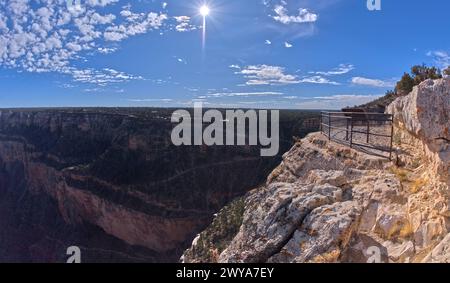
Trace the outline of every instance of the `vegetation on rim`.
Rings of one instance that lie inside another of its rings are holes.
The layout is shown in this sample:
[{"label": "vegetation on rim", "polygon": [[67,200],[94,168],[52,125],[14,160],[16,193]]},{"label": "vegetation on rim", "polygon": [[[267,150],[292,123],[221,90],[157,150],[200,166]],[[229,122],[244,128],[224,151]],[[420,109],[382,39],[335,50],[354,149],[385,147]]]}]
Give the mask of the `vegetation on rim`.
[{"label": "vegetation on rim", "polygon": [[442,78],[442,74],[450,75],[450,67],[443,71],[435,67],[429,67],[424,64],[420,65],[416,65],[412,67],[410,73],[406,72],[403,75],[400,81],[397,82],[394,90],[390,90],[386,92],[385,96],[384,96],[366,104],[357,107],[359,108],[368,109],[377,109],[380,111],[384,112],[384,109],[390,104],[398,97],[407,95],[413,90],[414,86],[416,86],[428,79],[433,79],[433,80]]}]

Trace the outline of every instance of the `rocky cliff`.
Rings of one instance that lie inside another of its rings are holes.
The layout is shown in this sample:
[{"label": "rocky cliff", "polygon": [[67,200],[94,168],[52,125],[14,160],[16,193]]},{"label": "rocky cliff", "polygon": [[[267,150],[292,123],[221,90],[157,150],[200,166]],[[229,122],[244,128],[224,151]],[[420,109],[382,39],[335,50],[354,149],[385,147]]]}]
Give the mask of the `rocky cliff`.
[{"label": "rocky cliff", "polygon": [[[235,197],[243,195],[251,188],[261,183],[279,161],[279,157],[261,158],[257,147],[174,147],[170,140],[170,133],[173,126],[170,122],[171,109],[25,109],[7,110],[0,110],[0,261],[65,262],[67,247],[75,245],[81,248],[83,262],[149,262],[176,261],[198,232],[204,229],[210,222],[214,213]],[[300,134],[311,130],[302,126],[301,120],[294,123],[289,120],[281,126],[282,150],[286,151],[292,144],[292,135]],[[306,113],[303,118],[316,118],[318,113]]]},{"label": "rocky cliff", "polygon": [[185,262],[434,262],[450,262],[449,206],[450,164],[450,78],[433,81],[429,80],[414,88],[412,93],[393,102],[388,110],[395,117],[395,132],[394,141],[396,152],[394,161],[369,155],[330,141],[319,133],[311,134],[299,142],[283,156],[283,160],[268,178],[266,184],[250,192],[244,197],[236,200],[219,212],[210,227],[198,235],[181,259]]}]

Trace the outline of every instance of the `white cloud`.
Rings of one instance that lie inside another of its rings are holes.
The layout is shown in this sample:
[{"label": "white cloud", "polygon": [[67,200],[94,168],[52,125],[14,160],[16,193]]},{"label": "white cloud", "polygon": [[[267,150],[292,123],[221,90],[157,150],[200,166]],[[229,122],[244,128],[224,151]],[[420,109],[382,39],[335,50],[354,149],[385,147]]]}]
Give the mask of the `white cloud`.
[{"label": "white cloud", "polygon": [[358,85],[374,87],[387,88],[396,86],[394,81],[385,81],[377,79],[366,78],[362,77],[353,77],[352,79],[352,83],[356,85]]},{"label": "white cloud", "polygon": [[324,77],[319,75],[311,76],[307,76],[300,78],[297,75],[287,74],[284,67],[266,65],[254,65],[242,67],[235,65],[229,67],[238,70],[234,73],[242,75],[247,79],[246,85],[250,86],[265,85],[284,85],[306,83],[315,84],[319,84],[340,85],[340,83],[330,80]]},{"label": "white cloud", "polygon": [[180,32],[184,32],[191,31],[196,29],[198,28],[194,25],[193,25],[190,23],[191,19],[189,16],[178,16],[174,17],[177,23],[177,24],[175,27],[176,31]]},{"label": "white cloud", "polygon": [[349,94],[351,95],[335,95],[319,97],[314,97],[310,99],[304,99],[306,100],[295,104],[297,107],[303,109],[319,109],[336,110],[341,109],[346,107],[360,105],[367,103],[376,99],[383,95],[355,95]]},{"label": "white cloud", "polygon": [[104,35],[105,40],[110,41],[121,41],[131,36],[145,33],[151,30],[158,29],[162,26],[163,22],[168,19],[167,14],[159,14],[152,12],[145,15],[141,13],[142,14],[136,14],[132,13],[128,10],[124,10],[120,13],[127,18],[128,22],[117,25],[110,26],[105,30]]},{"label": "white cloud", "polygon": [[287,74],[285,72],[285,68],[277,66],[261,65],[252,65],[241,69],[235,73],[240,74],[244,76],[247,80],[246,85],[275,85],[296,84],[300,82],[297,77],[298,76]]},{"label": "white cloud", "polygon": [[265,44],[267,45],[271,45],[273,43],[269,40],[265,40]]},{"label": "white cloud", "polygon": [[205,98],[212,98],[231,97],[246,97],[265,96],[279,96],[284,94],[280,92],[222,92],[220,93],[212,93],[202,97]]},{"label": "white cloud", "polygon": [[136,76],[128,74],[123,72],[108,68],[105,68],[101,70],[90,69],[86,69],[80,70],[73,68],[69,68],[65,70],[65,73],[72,75],[75,82],[89,83],[96,84],[100,86],[105,86],[112,83],[119,83],[128,81],[133,80],[143,80],[142,76]]},{"label": "white cloud", "polygon": [[288,11],[285,5],[283,5],[284,3],[280,4],[282,5],[276,5],[274,9],[275,15],[271,17],[274,19],[274,20],[287,25],[287,24],[296,23],[309,23],[316,22],[318,18],[318,15],[309,11],[308,9],[300,8],[297,15],[288,15]]},{"label": "white cloud", "polygon": [[316,76],[305,77],[300,80],[301,83],[322,84],[337,85],[340,85],[340,83],[333,81],[332,81],[327,78],[318,75]]},{"label": "white cloud", "polygon": [[117,48],[111,48],[103,47],[99,47],[98,49],[97,47],[98,52],[102,53],[103,54],[109,54],[114,52],[117,51]]},{"label": "white cloud", "polygon": [[127,99],[127,101],[134,102],[159,102],[168,103],[173,101],[173,99],[166,99],[162,98],[160,99]]},{"label": "white cloud", "polygon": [[286,48],[292,48],[293,46],[293,45],[287,42],[284,43],[284,44]]},{"label": "white cloud", "polygon": [[310,72],[313,74],[323,75],[326,76],[341,75],[346,74],[350,72],[355,69],[354,65],[350,64],[340,64],[338,67],[326,72],[321,71],[317,72]]},{"label": "white cloud", "polygon": [[119,71],[103,69],[95,70],[91,68],[80,69],[73,65],[73,61],[82,59],[85,54],[99,53],[104,55],[113,52],[117,49],[109,47],[108,41],[120,41],[134,35],[141,34],[154,30],[160,29],[168,18],[165,14],[155,12],[141,13],[132,13],[130,5],[124,7],[120,13],[115,14],[103,12],[105,6],[118,2],[118,0],[105,0],[99,1],[89,0],[78,6],[70,5],[76,3],[59,0],[41,0],[37,1],[17,0],[0,0],[0,66],[21,71],[41,73],[46,72],[56,72],[72,76],[75,81],[103,84],[141,79],[141,77],[124,73]]},{"label": "white cloud", "polygon": [[186,65],[187,63],[187,61],[185,59],[181,58],[176,58],[178,62]]},{"label": "white cloud", "polygon": [[314,99],[327,100],[347,100],[366,99],[376,99],[382,96],[380,95],[356,95],[351,94],[347,95],[338,95],[324,96],[320,96],[314,97]]}]

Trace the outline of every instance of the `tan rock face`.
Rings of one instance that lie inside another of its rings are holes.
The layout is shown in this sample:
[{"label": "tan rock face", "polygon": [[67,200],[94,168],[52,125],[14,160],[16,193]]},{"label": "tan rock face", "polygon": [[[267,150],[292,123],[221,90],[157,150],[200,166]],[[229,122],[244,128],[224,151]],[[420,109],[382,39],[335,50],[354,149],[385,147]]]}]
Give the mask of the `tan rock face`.
[{"label": "tan rock face", "polygon": [[[397,99],[389,108],[395,119],[395,144],[399,166],[392,162],[355,151],[329,141],[319,133],[312,134],[300,141],[285,155],[281,164],[269,177],[266,185],[252,192],[246,197],[242,223],[239,230],[224,248],[216,249],[221,251],[218,261],[227,262],[447,262],[450,255],[448,229],[450,199],[449,195],[450,141],[450,78],[424,82],[408,96]],[[201,261],[191,252],[185,261]]]},{"label": "tan rock face", "polygon": [[437,174],[441,176],[442,180],[450,184],[450,77],[438,80],[427,80],[418,86],[407,96],[398,99],[389,106],[388,112],[394,115],[398,129],[406,132],[419,140],[423,147],[424,155],[430,162]]},{"label": "tan rock face", "polygon": [[[382,247],[382,238],[377,238],[377,229],[382,226],[389,234],[400,233],[405,221],[406,216],[395,218],[384,212],[395,205],[405,207],[405,198],[401,196],[401,185],[393,174],[384,172],[383,168],[390,165],[387,160],[367,155],[327,141],[321,134],[311,134],[294,147],[284,158],[283,162],[269,177],[267,185],[250,193],[247,198],[242,224],[238,233],[221,253],[218,260],[222,262],[338,262],[349,255],[349,245],[355,241],[356,235],[363,235],[372,233],[365,242],[373,242]],[[354,251],[354,255],[358,253],[367,261],[366,250]],[[190,258],[184,258],[185,261],[198,261],[190,252]]]},{"label": "tan rock face", "polygon": [[450,234],[448,234],[433,250],[430,254],[425,257],[423,261],[425,263],[450,263]]}]

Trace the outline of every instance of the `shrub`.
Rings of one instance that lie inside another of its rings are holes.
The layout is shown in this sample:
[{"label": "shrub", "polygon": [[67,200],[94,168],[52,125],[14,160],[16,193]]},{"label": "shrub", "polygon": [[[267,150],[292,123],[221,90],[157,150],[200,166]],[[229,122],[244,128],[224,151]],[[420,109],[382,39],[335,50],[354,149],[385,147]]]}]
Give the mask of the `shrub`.
[{"label": "shrub", "polygon": [[412,90],[414,86],[418,85],[424,81],[428,79],[433,79],[433,80],[437,79],[442,78],[441,72],[438,68],[434,67],[428,67],[424,64],[420,65],[416,65],[411,68],[411,74],[405,73],[402,78],[397,84],[396,88],[396,92],[400,95],[405,95],[409,94]]},{"label": "shrub", "polygon": [[405,95],[411,92],[412,91],[415,84],[415,80],[412,78],[410,74],[406,73],[405,72],[401,80],[397,83],[396,88],[396,93],[398,93],[400,95]]},{"label": "shrub", "polygon": [[450,76],[450,65],[448,68],[444,70],[444,74],[448,76]]}]

